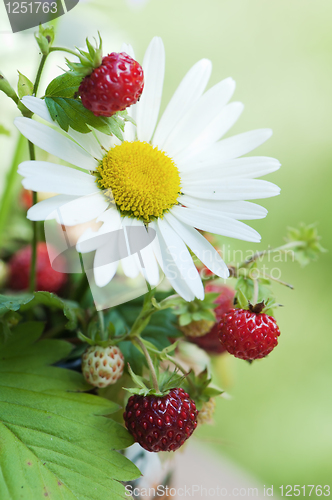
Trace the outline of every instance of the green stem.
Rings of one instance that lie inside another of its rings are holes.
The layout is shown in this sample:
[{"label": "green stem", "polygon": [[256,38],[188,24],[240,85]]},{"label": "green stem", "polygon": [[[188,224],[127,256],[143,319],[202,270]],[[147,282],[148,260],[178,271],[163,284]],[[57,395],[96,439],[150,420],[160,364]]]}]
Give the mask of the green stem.
[{"label": "green stem", "polygon": [[107,340],[107,336],[105,330],[105,326],[104,315],[102,311],[97,311],[97,313],[99,321],[101,333],[101,336],[102,340]]},{"label": "green stem", "polygon": [[[37,221],[32,221],[33,234],[32,241],[32,246],[31,263],[30,267],[29,288],[29,292],[32,293],[35,291],[36,285],[36,273],[37,251],[38,237],[37,232],[38,228],[37,225]],[[28,141],[29,149],[30,160],[35,160],[35,150],[34,146],[32,142]],[[37,193],[32,191],[32,205],[35,205],[37,202]]]},{"label": "green stem", "polygon": [[51,47],[49,51],[51,54],[51,52],[60,51],[66,52],[73,55],[77,57],[79,56],[78,53],[73,50],[61,47]]},{"label": "green stem", "polygon": [[36,95],[38,90],[42,73],[47,59],[48,55],[43,55],[42,57],[38,68],[36,77],[33,90],[33,94]]},{"label": "green stem", "polygon": [[17,167],[20,162],[23,155],[22,151],[25,144],[25,138],[20,133],[17,143],[14,155],[8,174],[7,173],[5,184],[1,201],[0,212],[0,241],[2,241],[2,234],[5,228],[14,198],[15,186],[15,181],[17,178]]},{"label": "green stem", "polygon": [[184,369],[180,363],[173,357],[168,355],[167,358],[171,363],[181,371],[184,375],[188,375],[188,371]]},{"label": "green stem", "polygon": [[142,350],[147,361],[148,365],[150,371],[154,389],[158,394],[160,391],[159,386],[154,366],[152,360],[148,351],[142,340],[139,336],[135,335],[135,342],[139,345]]},{"label": "green stem", "polygon": [[84,270],[81,278],[77,286],[76,291],[75,291],[73,300],[79,303],[83,300],[89,287],[89,283]]},{"label": "green stem", "polygon": [[294,288],[294,286],[290,284],[272,276],[268,274],[264,273],[263,272],[263,277],[270,280],[274,281],[287,287],[293,290]]},{"label": "green stem", "polygon": [[258,252],[248,259],[246,260],[237,267],[239,268],[244,267],[248,265],[258,259],[268,254],[280,251],[281,252],[285,252],[294,248],[301,247],[305,247],[306,243],[302,241],[293,241],[295,242],[290,242],[286,244],[279,247],[264,250],[260,252]]},{"label": "green stem", "polygon": [[151,304],[151,300],[155,292],[156,291],[150,289],[145,296],[143,306],[141,311],[139,315],[135,321],[132,327],[130,334],[130,339],[133,340],[143,331],[148,324],[152,315],[156,311],[155,307]]},{"label": "green stem", "polygon": [[259,287],[258,279],[256,278],[254,279],[253,280],[254,291],[253,296],[253,305],[256,305],[258,301]]}]

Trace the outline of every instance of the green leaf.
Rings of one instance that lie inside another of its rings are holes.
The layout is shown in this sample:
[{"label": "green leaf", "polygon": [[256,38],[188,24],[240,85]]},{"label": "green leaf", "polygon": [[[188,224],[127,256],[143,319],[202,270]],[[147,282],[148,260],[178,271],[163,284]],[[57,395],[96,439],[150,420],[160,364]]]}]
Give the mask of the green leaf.
[{"label": "green leaf", "polygon": [[0,125],[0,135],[4,135],[9,136],[11,135],[9,130],[5,128],[1,123]]},{"label": "green leaf", "polygon": [[73,98],[77,92],[81,82],[83,78],[76,76],[69,72],[62,74],[51,81],[47,88],[45,93],[45,97],[56,97]]},{"label": "green leaf", "polygon": [[18,71],[19,75],[18,86],[18,95],[21,100],[24,96],[28,96],[33,94],[34,85],[33,84],[27,77]]},{"label": "green leaf", "polygon": [[78,319],[82,314],[82,312],[78,304],[75,302],[62,299],[53,293],[41,291],[42,292],[36,292],[32,294],[25,294],[13,296],[8,296],[0,295],[0,317],[10,311],[21,311],[23,312],[28,310],[39,304],[56,309],[61,309],[66,317],[69,321],[66,325],[66,329],[73,330],[77,327]]},{"label": "green leaf", "polygon": [[71,349],[70,343],[58,340],[38,340],[44,326],[39,323],[24,323],[13,329],[10,337],[1,349],[0,375],[0,403],[1,407],[0,424],[0,496],[1,500],[10,500],[22,498],[26,500],[41,500],[47,497],[57,500],[99,500],[103,498],[126,499],[124,486],[118,481],[129,481],[139,476],[139,472],[134,465],[116,450],[129,446],[133,440],[124,427],[105,416],[118,410],[118,405],[100,397],[75,391],[83,391],[87,385],[81,374],[60,368],[46,366],[50,362],[60,361]]},{"label": "green leaf", "polygon": [[320,243],[320,238],[315,224],[308,225],[301,223],[298,228],[288,228],[286,240],[288,244],[292,248],[288,250],[286,244],[284,251],[292,252],[295,258],[300,264],[303,267],[310,263],[310,261],[314,261],[318,259],[319,254],[328,251],[322,247]]},{"label": "green leaf", "polygon": [[58,122],[59,126],[65,131],[68,131],[69,127],[81,133],[90,133],[92,127],[107,135],[114,134],[121,142],[123,139],[122,130],[114,117],[108,118],[95,116],[91,111],[85,108],[80,100],[65,97],[49,96],[45,96],[45,102],[53,120]]}]

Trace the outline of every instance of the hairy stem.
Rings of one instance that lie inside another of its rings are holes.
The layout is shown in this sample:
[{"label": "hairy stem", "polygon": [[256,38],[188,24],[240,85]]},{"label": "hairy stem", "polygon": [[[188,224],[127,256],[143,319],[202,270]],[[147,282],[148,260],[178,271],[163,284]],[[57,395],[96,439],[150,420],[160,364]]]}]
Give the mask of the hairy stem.
[{"label": "hairy stem", "polygon": [[152,360],[148,351],[142,340],[139,336],[135,336],[135,342],[139,345],[143,352],[145,357],[148,364],[149,370],[151,374],[154,390],[158,393],[160,392],[157,378],[154,366]]},{"label": "hairy stem", "polygon": [[73,55],[77,57],[79,56],[78,53],[73,50],[67,48],[61,47],[51,47],[49,50],[50,54],[52,52],[60,51],[68,53]]},{"label": "hairy stem", "polygon": [[3,192],[0,205],[0,242],[2,239],[2,234],[6,226],[8,218],[14,199],[14,194],[16,185],[17,175],[17,167],[25,153],[25,138],[20,133],[17,143],[13,159],[9,170],[7,175]]},{"label": "hairy stem", "polygon": [[271,253],[280,252],[287,252],[287,251],[297,247],[302,247],[306,245],[306,243],[302,241],[293,241],[295,242],[290,242],[286,244],[279,247],[274,248],[266,249],[260,252],[255,253],[253,256],[246,260],[237,267],[239,268],[244,267],[248,265],[256,260],[261,258]]}]

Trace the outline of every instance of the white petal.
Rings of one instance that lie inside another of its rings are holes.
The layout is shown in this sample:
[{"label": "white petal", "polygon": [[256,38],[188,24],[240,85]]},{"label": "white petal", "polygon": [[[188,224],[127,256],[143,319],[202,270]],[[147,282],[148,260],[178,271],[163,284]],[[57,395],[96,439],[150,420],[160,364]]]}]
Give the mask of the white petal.
[{"label": "white petal", "polygon": [[[127,247],[128,257],[121,259],[121,263],[123,270],[124,274],[128,277],[133,279],[137,277],[140,271],[140,267],[136,259],[137,255],[132,253],[128,241],[128,236],[127,239]],[[133,220],[125,216],[122,220],[123,228],[130,228],[132,224]]]},{"label": "white petal", "polygon": [[195,295],[189,287],[186,281],[182,276],[177,266],[169,252],[158,225],[153,222],[149,224],[156,230],[157,234],[157,239],[158,251],[154,251],[159,264],[169,282],[176,292],[181,296],[188,302],[195,300]]},{"label": "white petal", "polygon": [[84,134],[76,131],[69,127],[68,134],[86,151],[97,160],[101,160],[103,158],[104,154],[94,134],[94,131]]},{"label": "white petal", "polygon": [[[123,135],[124,141],[132,142],[136,140],[137,131],[137,127],[132,122],[128,121],[125,123]],[[128,115],[136,121],[136,114],[135,107],[136,105],[128,107],[127,109]]]},{"label": "white petal", "polygon": [[225,279],[229,276],[229,270],[225,263],[219,254],[203,235],[193,228],[181,222],[170,213],[165,214],[165,218],[171,226],[183,240],[186,244],[195,254],[199,258],[203,264],[215,274]]},{"label": "white petal", "polygon": [[237,158],[248,153],[252,151],[258,147],[266,141],[272,136],[272,129],[259,129],[239,134],[234,136],[223,140],[218,144],[218,155],[220,161],[225,161],[233,158]]},{"label": "white petal", "polygon": [[31,119],[22,117],[23,118],[16,118],[14,122],[19,131],[29,140],[42,149],[60,158],[61,159],[81,168],[89,170],[94,170],[98,164],[94,158],[75,143],[60,133],[41,123],[39,123]]},{"label": "white petal", "polygon": [[183,185],[190,185],[201,184],[202,180],[205,185],[209,184],[214,185],[215,180],[222,180],[234,178],[253,178],[263,176],[273,172],[280,168],[280,162],[274,158],[264,157],[244,157],[246,158],[233,159],[218,165],[209,166],[205,165],[198,168],[195,165],[189,169],[181,172],[181,180]]},{"label": "white petal", "polygon": [[158,226],[166,244],[169,252],[177,266],[181,274],[186,281],[187,284],[198,299],[203,300],[204,296],[204,288],[199,274],[194,264],[191,256],[185,244],[182,239],[164,219],[158,219]]},{"label": "white petal", "polygon": [[121,259],[121,263],[124,274],[129,278],[134,279],[139,275],[140,271],[140,269],[136,261],[136,256],[135,254],[133,255],[129,255],[128,257],[124,258]]},{"label": "white petal", "polygon": [[99,215],[107,209],[109,203],[101,194],[97,193],[92,195],[79,197],[59,207],[52,215],[59,223],[68,226],[79,224],[90,221],[97,218]]},{"label": "white petal", "polygon": [[56,192],[60,194],[81,196],[90,194],[99,191],[93,176],[72,168],[61,165],[40,161],[27,161],[20,164],[17,172],[25,178],[22,183],[25,188],[37,191],[52,193]]},{"label": "white petal", "polygon": [[218,186],[215,185],[206,187],[201,185],[189,188],[182,188],[182,192],[193,197],[198,198],[216,200],[245,200],[256,199],[272,197],[278,195],[280,192],[280,188],[274,184],[264,180],[248,179],[227,180],[227,179],[222,182],[218,183]]},{"label": "white petal", "polygon": [[144,273],[142,269],[142,273],[145,278],[150,284],[152,286],[158,286],[160,278],[159,273],[159,268],[154,254],[152,245],[149,245],[143,249],[142,248],[141,255],[144,264],[144,268],[145,272]]},{"label": "white petal", "polygon": [[121,143],[116,137],[112,135],[106,134],[97,130],[93,130],[99,143],[102,148],[104,148],[104,153],[116,145],[121,144]]},{"label": "white petal", "polygon": [[131,44],[123,43],[121,48],[121,52],[125,52],[127,54],[132,58],[135,59],[135,55],[134,50]]},{"label": "white petal", "polygon": [[118,261],[108,263],[104,263],[109,261],[110,249],[108,244],[106,244],[96,250],[94,261],[94,276],[97,287],[103,287],[107,285],[111,281],[115,274],[117,270],[118,266]]},{"label": "white petal", "polygon": [[188,110],[192,104],[196,102],[203,92],[211,75],[212,65],[211,61],[206,59],[202,59],[193,66],[187,73],[181,82],[170,101],[158,124],[153,140],[153,145],[158,146],[162,149],[167,138],[181,118]]},{"label": "white petal", "polygon": [[47,220],[51,214],[55,215],[51,218],[56,218],[56,212],[61,206],[66,204],[78,198],[75,196],[59,195],[47,199],[40,202],[36,204],[29,209],[27,213],[27,218],[33,221],[38,221]]},{"label": "white petal", "polygon": [[[140,256],[138,260],[140,270],[145,279],[153,286],[157,286],[159,282],[159,269],[154,253],[154,247],[153,242],[140,250]],[[132,219],[131,227],[136,226],[146,230],[144,225],[142,222],[136,219]],[[149,232],[150,227],[147,229]],[[143,267],[141,266],[143,262]]]},{"label": "white petal", "polygon": [[232,102],[223,108],[217,116],[213,119],[203,128],[199,131],[197,131],[197,134],[189,145],[175,157],[176,162],[187,161],[216,142],[236,123],[244,108],[243,104],[239,102]]},{"label": "white petal", "polygon": [[118,243],[117,234],[111,234],[121,228],[121,221],[120,214],[114,209],[112,208],[105,211],[102,215],[97,218],[97,223],[102,221],[105,223],[96,231],[94,231],[90,228],[87,229],[79,239],[77,243],[77,252],[86,253],[93,251],[102,246],[108,245],[109,249],[109,253],[114,255],[118,253],[117,248]]},{"label": "white petal", "polygon": [[45,101],[36,97],[32,96],[26,96],[22,98],[22,103],[33,113],[50,123],[52,123],[57,124],[52,119],[47,107]]},{"label": "white petal", "polygon": [[137,135],[139,140],[149,142],[153,134],[156,125],[159,112],[162,95],[165,67],[165,51],[161,38],[155,36],[148,47],[142,65],[144,72],[144,89],[136,110]]},{"label": "white petal", "polygon": [[260,237],[259,233],[245,224],[239,221],[222,215],[218,213],[202,209],[201,210],[174,206],[172,209],[172,214],[178,219],[188,225],[204,231],[207,231],[212,233],[234,238],[240,239],[245,241],[258,242],[260,241]]},{"label": "white petal", "polygon": [[208,210],[216,211],[222,214],[235,219],[243,220],[260,219],[265,217],[268,212],[264,207],[247,201],[224,201],[204,200],[191,197],[192,196],[182,195],[180,199],[181,203],[186,207],[199,209],[204,208]]},{"label": "white petal", "polygon": [[256,130],[237,135],[227,139],[225,139],[214,144],[192,158],[181,162],[181,170],[194,169],[204,166],[220,165],[222,162],[237,158],[251,151],[267,140],[272,135],[272,131],[269,129],[264,129],[260,130]]},{"label": "white petal", "polygon": [[[67,133],[71,137],[84,149],[94,157],[98,159],[102,159],[102,152],[97,140],[94,136],[93,132],[85,134],[80,133],[70,128]],[[23,104],[31,111],[41,118],[54,125],[60,127],[56,121],[53,121],[49,112],[46,104],[44,100],[31,96],[25,96],[22,100]]]},{"label": "white petal", "polygon": [[164,144],[164,150],[172,157],[174,157],[191,144],[200,133],[202,129],[204,130],[219,114],[231,97],[235,89],[235,83],[231,78],[227,78],[210,89],[193,104],[173,129]]}]

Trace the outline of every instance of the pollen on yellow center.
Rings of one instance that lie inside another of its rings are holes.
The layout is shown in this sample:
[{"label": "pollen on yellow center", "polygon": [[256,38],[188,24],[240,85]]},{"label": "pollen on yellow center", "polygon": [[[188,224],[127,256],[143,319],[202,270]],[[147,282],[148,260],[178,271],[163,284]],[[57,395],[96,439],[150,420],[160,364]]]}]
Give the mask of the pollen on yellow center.
[{"label": "pollen on yellow center", "polygon": [[97,169],[97,183],[102,190],[106,190],[106,194],[124,215],[134,217],[149,222],[156,218],[163,217],[164,212],[176,204],[180,190],[180,178],[178,170],[173,160],[162,151],[145,142],[136,141],[131,143],[126,141],[121,144],[110,149]]}]

